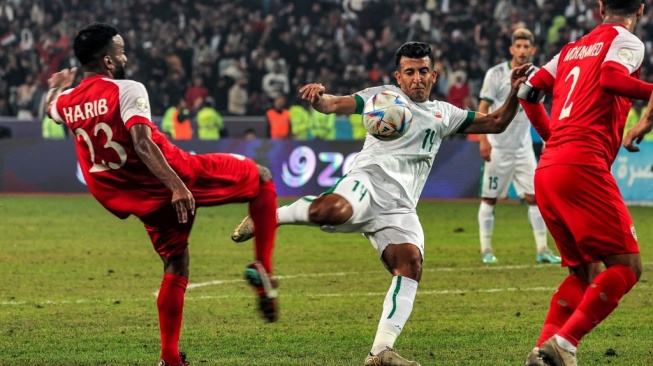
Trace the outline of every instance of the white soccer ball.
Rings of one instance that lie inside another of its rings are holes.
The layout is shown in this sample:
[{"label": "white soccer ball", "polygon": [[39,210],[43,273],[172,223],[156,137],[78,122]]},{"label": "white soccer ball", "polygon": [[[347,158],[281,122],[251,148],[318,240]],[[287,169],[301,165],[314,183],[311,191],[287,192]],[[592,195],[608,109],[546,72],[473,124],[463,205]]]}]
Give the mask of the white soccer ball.
[{"label": "white soccer ball", "polygon": [[412,121],[413,115],[409,107],[406,99],[398,93],[386,90],[370,97],[367,101],[364,106],[362,117],[364,126],[369,133],[376,138],[385,141],[393,140],[403,136],[408,129]]}]

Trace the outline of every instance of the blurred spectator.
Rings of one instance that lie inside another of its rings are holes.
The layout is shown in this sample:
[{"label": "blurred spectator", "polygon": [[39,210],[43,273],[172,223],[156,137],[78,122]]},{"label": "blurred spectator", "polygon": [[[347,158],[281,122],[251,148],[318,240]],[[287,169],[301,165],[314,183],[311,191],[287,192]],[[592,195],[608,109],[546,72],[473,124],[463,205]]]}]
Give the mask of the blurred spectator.
[{"label": "blurred spectator", "polygon": [[224,127],[222,116],[218,113],[214,107],[214,101],[211,97],[205,99],[202,106],[197,113],[196,117],[198,129],[198,138],[201,140],[218,140],[221,136],[221,131]]},{"label": "blurred spectator", "polygon": [[279,96],[274,99],[273,107],[267,110],[266,114],[268,125],[268,134],[271,139],[285,139],[290,137],[290,115],[288,110],[286,107],[286,98],[283,96]]},{"label": "blurred spectator", "polygon": [[244,132],[244,136],[243,136],[245,140],[253,140],[257,139],[256,131],[252,128],[247,128]]},{"label": "blurred spectator", "polygon": [[203,84],[203,79],[196,75],[193,79],[193,84],[186,90],[185,94],[186,104],[189,106],[202,105],[205,99],[209,96],[209,92],[207,88]]},{"label": "blurred spectator", "polygon": [[448,91],[446,101],[451,104],[457,107],[461,108],[465,108],[465,101],[469,95],[469,87],[466,82],[464,73],[461,71],[457,71],[453,73],[454,83],[450,87]]},{"label": "blurred spectator", "polygon": [[290,88],[288,76],[282,72],[282,68],[281,64],[274,64],[272,71],[265,74],[262,80],[262,89],[267,97],[271,99],[275,99],[280,96],[286,95],[290,92]]},{"label": "blurred spectator", "polygon": [[227,110],[229,114],[234,115],[242,116],[247,113],[248,93],[246,88],[248,81],[244,78],[239,78],[229,90],[228,97],[228,105]]}]

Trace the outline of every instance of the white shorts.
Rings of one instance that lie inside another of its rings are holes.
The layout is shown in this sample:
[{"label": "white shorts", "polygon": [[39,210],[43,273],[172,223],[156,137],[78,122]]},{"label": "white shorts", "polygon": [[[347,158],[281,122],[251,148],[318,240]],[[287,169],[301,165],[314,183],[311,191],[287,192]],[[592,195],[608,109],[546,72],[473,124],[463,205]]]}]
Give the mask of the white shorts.
[{"label": "white shorts", "polygon": [[481,197],[488,198],[503,198],[507,197],[510,183],[513,182],[518,196],[522,197],[526,194],[534,194],[534,177],[536,166],[536,161],[533,149],[524,149],[523,151],[517,152],[507,150],[491,149],[491,162],[484,162],[481,184]]},{"label": "white shorts", "polygon": [[359,232],[368,238],[380,256],[388,245],[409,243],[417,246],[424,258],[424,233],[415,209],[408,206],[401,199],[404,193],[396,184],[387,180],[376,174],[358,171],[349,173],[338,181],[335,185],[324,194],[337,194],[347,200],[353,208],[353,213],[351,218],[343,224],[335,226],[321,226],[322,230],[328,232],[348,233]]}]

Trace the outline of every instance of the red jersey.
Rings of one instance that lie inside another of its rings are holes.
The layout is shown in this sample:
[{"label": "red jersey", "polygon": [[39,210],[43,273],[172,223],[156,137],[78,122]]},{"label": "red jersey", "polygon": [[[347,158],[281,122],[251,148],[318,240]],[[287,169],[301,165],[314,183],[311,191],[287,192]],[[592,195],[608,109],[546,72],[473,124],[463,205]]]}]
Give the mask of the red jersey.
[{"label": "red jersey", "polygon": [[120,218],[125,218],[132,214],[142,216],[170,203],[172,193],[146,166],[135,151],[129,128],[136,124],[146,124],[152,128],[152,139],[160,149],[171,167],[187,185],[195,180],[199,172],[199,162],[190,155],[169,142],[152,122],[147,91],[141,83],[129,80],[116,80],[100,75],[84,79],[77,87],[65,91],[49,106],[49,114],[55,121],[66,124],[75,135],[77,156],[86,182],[91,193],[103,206]]},{"label": "red jersey", "polygon": [[547,73],[551,75],[541,75],[545,81],[554,78],[550,126],[551,135],[539,164],[540,167],[555,164],[593,165],[609,168],[615,159],[621,144],[625,121],[631,105],[630,99],[602,90],[599,81],[602,67],[617,64],[626,68],[633,78],[637,78],[644,55],[644,43],[622,26],[614,24],[602,24],[577,41],[565,45],[559,54],[546,64],[538,73]]}]

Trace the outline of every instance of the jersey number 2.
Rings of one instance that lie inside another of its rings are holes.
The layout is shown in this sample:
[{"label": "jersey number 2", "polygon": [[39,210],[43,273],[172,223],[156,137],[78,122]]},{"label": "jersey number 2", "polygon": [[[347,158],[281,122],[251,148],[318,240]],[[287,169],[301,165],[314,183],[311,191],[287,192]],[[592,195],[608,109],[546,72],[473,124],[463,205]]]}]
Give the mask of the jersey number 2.
[{"label": "jersey number 2", "polygon": [[125,164],[127,157],[126,152],[122,146],[114,141],[112,141],[113,133],[108,124],[101,122],[96,125],[94,129],[94,136],[97,137],[99,132],[103,131],[106,136],[106,142],[102,147],[106,149],[113,149],[118,155],[120,160],[118,163],[114,162],[105,162],[103,159],[100,164],[95,161],[95,151],[93,142],[88,134],[85,130],[78,128],[75,130],[75,134],[83,139],[89,149],[91,161],[94,165],[89,169],[89,173],[105,171],[111,169],[119,169]]},{"label": "jersey number 2", "polygon": [[559,120],[570,116],[571,110],[573,106],[573,102],[570,103],[569,101],[573,92],[580,75],[580,66],[574,66],[569,73],[565,79],[565,83],[571,77],[573,77],[572,84],[569,91],[566,99],[562,109],[558,118]]}]

